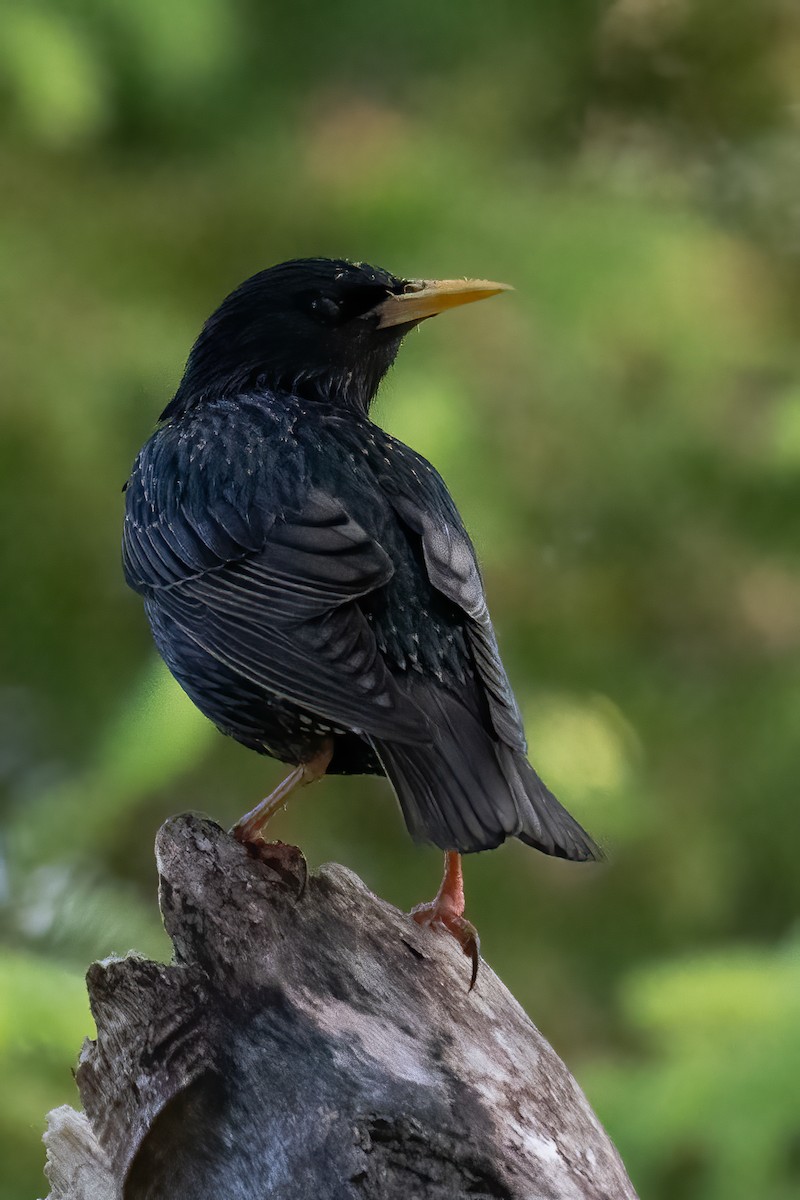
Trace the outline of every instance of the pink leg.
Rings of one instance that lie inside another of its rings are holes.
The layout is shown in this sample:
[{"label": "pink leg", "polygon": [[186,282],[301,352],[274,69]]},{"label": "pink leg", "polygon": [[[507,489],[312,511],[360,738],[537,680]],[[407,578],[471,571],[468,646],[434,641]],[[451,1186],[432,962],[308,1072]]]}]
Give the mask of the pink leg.
[{"label": "pink leg", "polygon": [[241,843],[259,845],[266,843],[263,831],[272,815],[284,805],[296,788],[312,783],[324,775],[331,760],[333,752],[333,743],[329,740],[315,757],[293,769],[290,773],[274,790],[233,826],[231,832]]}]

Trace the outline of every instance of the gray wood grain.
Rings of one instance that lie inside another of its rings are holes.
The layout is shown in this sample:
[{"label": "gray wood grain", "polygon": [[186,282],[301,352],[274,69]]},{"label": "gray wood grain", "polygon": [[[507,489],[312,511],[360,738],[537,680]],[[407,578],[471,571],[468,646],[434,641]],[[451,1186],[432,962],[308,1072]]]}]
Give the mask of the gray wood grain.
[{"label": "gray wood grain", "polygon": [[453,938],[424,929],[370,893],[356,876],[340,866],[325,866],[304,885],[305,865],[298,850],[286,846],[269,862],[259,860],[207,819],[186,814],[166,822],[157,838],[161,907],[176,957],[169,967],[130,956],[94,964],[86,977],[99,1037],[84,1045],[77,1076],[85,1117],[62,1108],[52,1113],[46,1137],[51,1200],[309,1200],[457,1200],[461,1197],[539,1200],[635,1200],[635,1193],[614,1148],[569,1072],[485,962],[473,992],[467,992],[469,966]]}]

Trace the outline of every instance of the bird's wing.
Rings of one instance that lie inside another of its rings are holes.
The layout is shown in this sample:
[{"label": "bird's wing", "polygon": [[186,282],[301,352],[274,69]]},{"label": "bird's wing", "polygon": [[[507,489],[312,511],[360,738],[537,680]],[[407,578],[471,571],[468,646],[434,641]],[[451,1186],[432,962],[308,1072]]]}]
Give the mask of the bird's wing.
[{"label": "bird's wing", "polygon": [[520,712],[502,662],[487,607],[483,584],[474,549],[453,500],[440,476],[423,458],[396,441],[393,449],[402,451],[392,455],[393,474],[383,480],[384,488],[395,511],[407,527],[420,536],[426,568],[431,584],[464,611],[467,618],[467,632],[476,670],[488,703],[492,724],[498,737],[513,749],[525,752],[527,748]]},{"label": "bird's wing", "polygon": [[[308,490],[300,503],[268,519],[261,508],[249,508],[206,476],[199,482],[190,473],[179,486],[174,472],[153,470],[145,452],[129,483],[122,555],[128,583],[163,609],[195,642],[236,674],[334,724],[371,736],[421,743],[431,739],[426,719],[397,686],[383,662],[370,625],[357,604],[358,598],[384,585],[394,572],[390,558],[333,496],[319,490]],[[186,479],[195,480],[193,493]]]}]

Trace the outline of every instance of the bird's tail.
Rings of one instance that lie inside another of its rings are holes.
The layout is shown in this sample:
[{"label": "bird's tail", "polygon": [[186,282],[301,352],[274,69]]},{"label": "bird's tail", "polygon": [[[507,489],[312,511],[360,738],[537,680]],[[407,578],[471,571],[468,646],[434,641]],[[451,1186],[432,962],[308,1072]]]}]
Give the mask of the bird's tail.
[{"label": "bird's tail", "polygon": [[490,736],[479,718],[450,693],[439,691],[429,699],[436,710],[429,713],[435,736],[429,745],[413,745],[373,740],[373,746],[398,797],[410,833],[417,841],[430,841],[442,849],[466,853],[493,848],[513,836],[547,854],[577,861],[602,858],[599,848],[545,786],[523,753]]},{"label": "bird's tail", "polygon": [[501,761],[505,760],[504,773],[516,798],[522,826],[516,836],[525,843],[549,855],[576,861],[601,860],[603,853],[590,836],[561,804],[546,786],[523,754],[502,746],[497,749]]}]

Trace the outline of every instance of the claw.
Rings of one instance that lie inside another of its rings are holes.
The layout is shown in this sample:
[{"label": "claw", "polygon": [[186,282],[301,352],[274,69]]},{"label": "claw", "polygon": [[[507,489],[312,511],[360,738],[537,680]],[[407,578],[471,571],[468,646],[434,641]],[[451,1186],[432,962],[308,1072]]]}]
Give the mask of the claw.
[{"label": "claw", "polygon": [[480,940],[476,929],[464,916],[464,896],[461,857],[457,852],[448,851],[445,855],[444,875],[440,889],[433,901],[415,906],[410,915],[417,923],[423,926],[442,928],[454,936],[472,964],[471,978],[468,991],[472,991],[476,983],[480,960]]},{"label": "claw", "polygon": [[308,879],[308,866],[304,856],[299,848],[279,841],[271,842],[261,840],[243,842],[248,851],[277,875],[285,886],[294,890],[294,898],[297,903],[304,896]]},{"label": "claw", "polygon": [[478,933],[474,925],[461,915],[447,911],[438,900],[419,905],[412,909],[410,915],[415,922],[424,927],[443,929],[457,940],[464,953],[472,961],[471,977],[468,991],[472,991],[476,983],[480,961],[480,941]]},{"label": "claw", "polygon": [[472,991],[475,985],[477,979],[480,961],[480,939],[476,929],[468,922],[466,922],[471,932],[467,942],[462,947],[465,953],[471,957],[472,965],[471,976],[468,992]]}]

